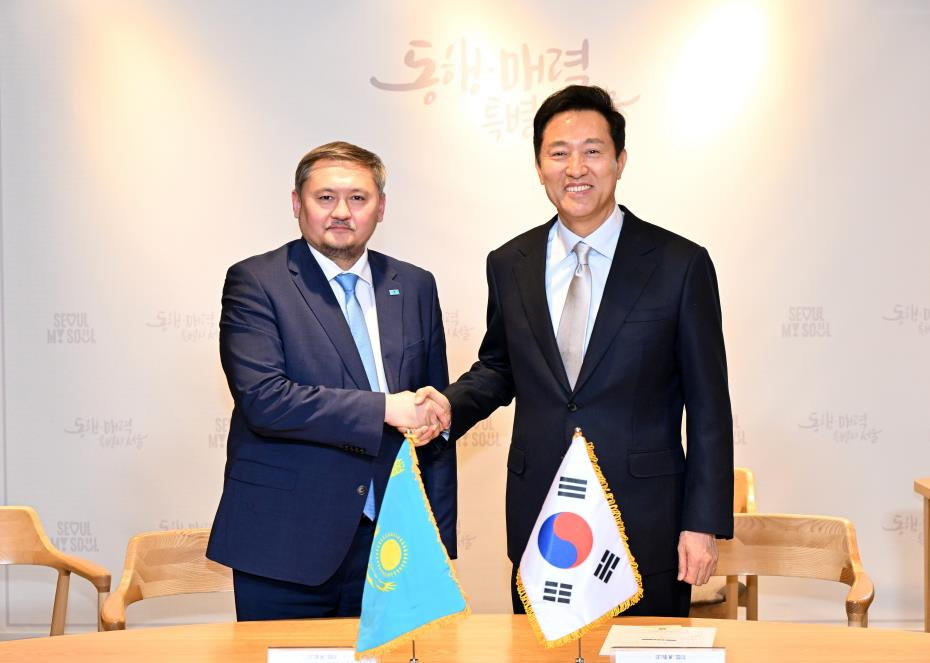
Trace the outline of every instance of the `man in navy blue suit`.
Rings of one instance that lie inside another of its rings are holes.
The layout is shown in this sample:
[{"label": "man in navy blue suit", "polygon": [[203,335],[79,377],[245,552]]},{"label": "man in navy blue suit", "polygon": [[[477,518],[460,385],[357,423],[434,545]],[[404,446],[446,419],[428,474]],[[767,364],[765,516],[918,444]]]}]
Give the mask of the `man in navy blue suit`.
[{"label": "man in navy blue suit", "polygon": [[449,556],[456,557],[456,447],[441,436],[427,445],[448,422],[429,400],[417,406],[411,391],[428,384],[444,387],[448,382],[444,334],[435,280],[429,272],[365,248],[385,210],[385,168],[377,155],[349,143],[335,142],[313,149],[298,163],[291,203],[303,238],[234,265],[228,271],[223,294],[220,333],[221,360],[234,402],[228,439],[224,486],[206,556],[233,569],[237,617],[246,620],[359,615],[375,522],[393,461],[403,439],[399,430],[410,429],[417,435],[421,476]]},{"label": "man in navy blue suit", "polygon": [[[573,84],[546,98],[533,120],[536,175],[558,214],[492,251],[487,260],[488,301],[487,328],[475,365],[442,393],[424,388],[421,394],[451,409],[453,441],[497,408],[516,399],[513,434],[507,461],[506,516],[508,555],[516,572],[539,513],[577,426],[593,441],[603,474],[615,495],[643,582],[644,597],[625,614],[688,616],[691,586],[705,584],[718,562],[715,537],[733,536],[733,437],[721,311],[716,274],[706,248],[642,219],[614,200],[626,162],[625,121],[604,89]],[[686,411],[687,455],[682,447],[682,412]],[[521,600],[513,587],[513,610],[523,612]]]}]

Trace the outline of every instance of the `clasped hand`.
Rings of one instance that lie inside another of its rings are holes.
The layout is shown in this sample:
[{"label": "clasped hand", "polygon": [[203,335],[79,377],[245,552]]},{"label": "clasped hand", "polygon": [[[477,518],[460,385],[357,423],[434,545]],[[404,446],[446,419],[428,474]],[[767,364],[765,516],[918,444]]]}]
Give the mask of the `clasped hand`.
[{"label": "clasped hand", "polygon": [[413,438],[416,446],[423,446],[451,426],[451,406],[447,398],[433,387],[424,387],[414,392],[407,391],[387,395],[384,422],[395,427],[402,433],[409,433]]}]

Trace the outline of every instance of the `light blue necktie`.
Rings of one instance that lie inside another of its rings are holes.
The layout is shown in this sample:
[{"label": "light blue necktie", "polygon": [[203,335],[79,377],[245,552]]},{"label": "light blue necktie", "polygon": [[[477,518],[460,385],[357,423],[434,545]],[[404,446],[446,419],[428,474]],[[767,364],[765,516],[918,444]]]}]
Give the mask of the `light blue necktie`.
[{"label": "light blue necktie", "polygon": [[[357,274],[347,273],[341,273],[334,278],[342,288],[345,294],[345,314],[352,335],[360,355],[372,391],[380,391],[378,376],[370,339],[362,310],[355,293],[355,289],[359,278]],[[363,512],[373,522],[375,518],[375,505],[374,486],[372,480]]]}]

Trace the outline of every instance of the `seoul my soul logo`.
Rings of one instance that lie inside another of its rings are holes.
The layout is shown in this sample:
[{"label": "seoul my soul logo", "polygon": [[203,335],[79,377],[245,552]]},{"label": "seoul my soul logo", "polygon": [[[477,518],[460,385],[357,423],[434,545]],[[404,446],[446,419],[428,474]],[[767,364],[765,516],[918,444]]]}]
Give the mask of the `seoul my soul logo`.
[{"label": "seoul my soul logo", "polygon": [[789,306],[786,321],[781,324],[781,334],[783,338],[819,338],[832,337],[830,323],[825,315],[823,306]]},{"label": "seoul my soul logo", "polygon": [[541,526],[537,539],[537,544],[541,555],[550,564],[561,569],[570,569],[581,565],[589,556],[593,546],[593,534],[590,526],[582,517],[572,512],[565,511],[551,515]]},{"label": "seoul my soul logo", "polygon": [[47,329],[47,344],[96,344],[95,331],[94,327],[89,324],[87,312],[60,312],[53,314],[53,325]]}]

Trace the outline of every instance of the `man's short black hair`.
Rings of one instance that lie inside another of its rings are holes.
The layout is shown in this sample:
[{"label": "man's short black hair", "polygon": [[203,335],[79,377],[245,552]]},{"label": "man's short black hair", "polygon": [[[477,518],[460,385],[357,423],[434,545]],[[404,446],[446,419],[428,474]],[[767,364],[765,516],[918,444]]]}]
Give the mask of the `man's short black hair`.
[{"label": "man's short black hair", "polygon": [[555,115],[568,111],[590,110],[600,113],[608,123],[610,134],[614,144],[616,158],[618,158],[625,145],[625,120],[622,114],[616,109],[608,92],[597,86],[570,85],[549,96],[542,104],[535,115],[533,125],[534,131],[533,140],[536,162],[540,163],[540,153],[544,129]]}]

